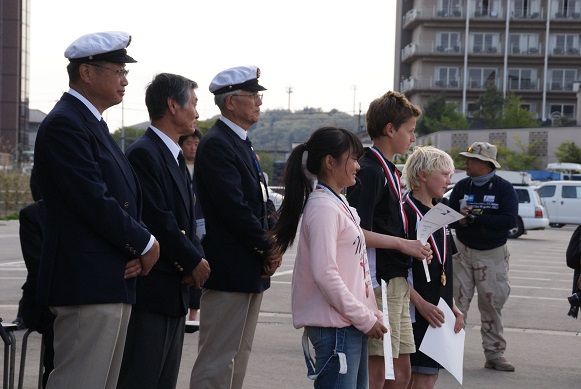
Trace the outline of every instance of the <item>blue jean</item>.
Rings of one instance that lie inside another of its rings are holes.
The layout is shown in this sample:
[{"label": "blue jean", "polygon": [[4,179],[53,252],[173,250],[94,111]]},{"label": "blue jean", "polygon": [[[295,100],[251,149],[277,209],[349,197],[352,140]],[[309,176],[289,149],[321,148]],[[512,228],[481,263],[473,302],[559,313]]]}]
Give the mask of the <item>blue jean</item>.
[{"label": "blue jean", "polygon": [[314,369],[308,354],[305,350],[305,358],[307,365],[309,378],[314,379],[314,389],[369,389],[368,374],[367,335],[352,326],[343,328],[306,327],[306,333],[315,350],[315,358]]}]

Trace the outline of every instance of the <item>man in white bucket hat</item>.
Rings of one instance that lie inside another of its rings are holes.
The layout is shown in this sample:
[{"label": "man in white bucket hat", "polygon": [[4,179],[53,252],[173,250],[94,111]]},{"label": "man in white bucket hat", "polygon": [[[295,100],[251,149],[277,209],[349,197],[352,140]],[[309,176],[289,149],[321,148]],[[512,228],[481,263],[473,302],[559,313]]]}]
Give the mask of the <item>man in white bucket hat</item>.
[{"label": "man in white bucket hat", "polygon": [[462,213],[466,217],[451,225],[456,231],[456,241],[458,252],[455,256],[454,269],[454,297],[458,307],[466,317],[475,289],[478,293],[478,306],[481,316],[481,328],[482,342],[486,359],[485,368],[494,369],[501,371],[514,371],[515,367],[504,357],[506,342],[503,336],[503,327],[501,311],[510,293],[510,286],[508,277],[509,263],[509,255],[507,240],[509,230],[516,225],[518,212],[518,199],[512,184],[495,174],[500,165],[497,160],[497,147],[487,142],[475,142],[464,152],[459,153],[466,158],[466,173],[468,177],[458,182],[452,191],[449,204],[454,209]]}]

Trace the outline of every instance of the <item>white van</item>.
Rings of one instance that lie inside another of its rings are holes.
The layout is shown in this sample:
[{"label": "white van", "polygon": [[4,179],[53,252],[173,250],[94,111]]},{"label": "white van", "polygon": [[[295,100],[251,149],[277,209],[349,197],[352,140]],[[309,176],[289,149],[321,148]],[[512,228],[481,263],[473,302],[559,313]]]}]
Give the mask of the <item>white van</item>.
[{"label": "white van", "polygon": [[554,227],[561,227],[566,224],[581,224],[581,181],[574,181],[567,180],[563,181],[549,181],[539,184],[537,191],[549,216],[550,225]]}]

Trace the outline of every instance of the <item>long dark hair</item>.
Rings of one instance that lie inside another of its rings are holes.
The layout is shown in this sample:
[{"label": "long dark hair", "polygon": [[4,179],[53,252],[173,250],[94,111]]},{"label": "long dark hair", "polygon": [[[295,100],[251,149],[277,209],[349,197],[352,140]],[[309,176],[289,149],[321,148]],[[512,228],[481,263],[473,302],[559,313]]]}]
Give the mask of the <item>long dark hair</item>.
[{"label": "long dark hair", "polygon": [[357,136],[352,132],[344,128],[327,126],[318,129],[313,132],[307,142],[299,145],[293,149],[285,166],[284,183],[284,198],[279,211],[280,217],[271,231],[277,249],[283,254],[293,242],[297,231],[300,218],[307,200],[313,189],[313,184],[303,168],[303,153],[307,151],[306,170],[314,176],[318,176],[321,171],[323,158],[329,155],[338,161],[345,152],[349,152],[359,158],[363,153],[363,146]]}]

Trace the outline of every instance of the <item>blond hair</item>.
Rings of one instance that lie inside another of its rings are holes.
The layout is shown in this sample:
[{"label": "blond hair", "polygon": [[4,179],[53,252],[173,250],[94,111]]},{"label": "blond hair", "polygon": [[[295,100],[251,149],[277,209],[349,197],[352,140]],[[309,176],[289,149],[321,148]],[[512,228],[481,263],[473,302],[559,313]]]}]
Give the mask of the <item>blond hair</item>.
[{"label": "blond hair", "polygon": [[436,172],[441,172],[450,174],[454,173],[454,162],[448,153],[432,146],[416,146],[404,165],[402,179],[406,184],[407,188],[412,191],[418,189],[420,185],[419,173],[423,171],[425,174],[430,175]]}]

